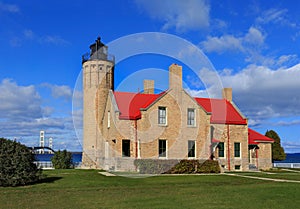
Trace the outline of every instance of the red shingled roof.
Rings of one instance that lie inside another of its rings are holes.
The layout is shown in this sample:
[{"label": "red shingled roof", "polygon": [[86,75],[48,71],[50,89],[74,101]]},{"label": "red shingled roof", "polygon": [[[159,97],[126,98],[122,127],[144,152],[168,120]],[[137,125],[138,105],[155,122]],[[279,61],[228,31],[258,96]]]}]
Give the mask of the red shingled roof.
[{"label": "red shingled roof", "polygon": [[[120,111],[120,119],[130,119],[135,120],[141,118],[141,114],[140,109],[142,108],[146,108],[159,98],[164,92],[157,94],[146,94],[123,92],[114,92],[115,99],[117,104]],[[212,123],[227,124],[241,124],[246,125],[246,119],[244,119],[234,107],[231,103],[224,99],[195,98],[198,104],[204,108],[207,112],[212,113],[211,121]]]},{"label": "red shingled roof", "polygon": [[248,144],[255,145],[261,143],[259,142],[264,142],[273,143],[274,141],[274,140],[259,133],[249,128],[248,129]]},{"label": "red shingled roof", "polygon": [[154,102],[157,98],[161,96],[161,94],[142,94],[138,93],[118,92],[114,92],[114,97],[115,95],[116,102],[120,111],[120,119],[129,119],[134,120],[139,119],[141,118],[141,114],[140,109],[142,108],[146,108]]},{"label": "red shingled roof", "polygon": [[246,119],[241,116],[240,114],[232,104],[228,101],[224,99],[220,99],[200,98],[195,98],[195,99],[199,105],[203,107],[207,112],[212,113],[211,119],[211,123],[224,124],[235,124],[246,125],[247,123]]}]

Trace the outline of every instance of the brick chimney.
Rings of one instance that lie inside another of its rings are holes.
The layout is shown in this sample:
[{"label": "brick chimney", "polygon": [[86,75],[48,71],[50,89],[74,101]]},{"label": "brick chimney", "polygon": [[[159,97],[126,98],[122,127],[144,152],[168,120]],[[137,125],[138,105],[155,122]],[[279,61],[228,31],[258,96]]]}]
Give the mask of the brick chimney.
[{"label": "brick chimney", "polygon": [[232,88],[223,88],[222,92],[222,96],[224,100],[225,99],[231,102],[232,100]]},{"label": "brick chimney", "polygon": [[178,64],[172,64],[169,68],[169,89],[179,90],[182,89],[182,66],[176,65]]},{"label": "brick chimney", "polygon": [[144,80],[144,94],[154,94],[154,80]]}]

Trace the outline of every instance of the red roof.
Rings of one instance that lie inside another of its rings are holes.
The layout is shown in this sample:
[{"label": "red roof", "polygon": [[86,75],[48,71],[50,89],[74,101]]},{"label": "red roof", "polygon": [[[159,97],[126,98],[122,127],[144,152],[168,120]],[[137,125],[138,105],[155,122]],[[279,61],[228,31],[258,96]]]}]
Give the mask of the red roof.
[{"label": "red roof", "polygon": [[259,133],[249,128],[248,129],[248,144],[255,145],[261,143],[259,142],[264,142],[273,143],[274,141],[274,140]]},{"label": "red roof", "polygon": [[[120,111],[120,119],[127,119],[136,120],[141,118],[141,114],[140,109],[142,108],[146,108],[159,98],[164,92],[157,94],[146,94],[123,92],[114,92],[115,99],[117,104]],[[224,99],[195,98],[198,104],[204,108],[207,112],[212,113],[211,122],[221,124],[241,124],[245,125],[247,122],[239,113],[231,103]]]},{"label": "red roof", "polygon": [[241,115],[232,104],[228,101],[224,99],[220,99],[200,98],[195,98],[195,99],[199,105],[203,107],[206,111],[212,114],[211,119],[211,123],[224,124],[233,124],[246,125],[247,123],[246,119],[241,116]]},{"label": "red roof", "polygon": [[114,97],[115,95],[116,102],[120,111],[120,119],[129,119],[134,120],[139,119],[141,118],[141,114],[140,109],[142,108],[146,108],[154,102],[157,98],[161,96],[161,94],[142,94],[138,93],[118,92],[114,92]]}]

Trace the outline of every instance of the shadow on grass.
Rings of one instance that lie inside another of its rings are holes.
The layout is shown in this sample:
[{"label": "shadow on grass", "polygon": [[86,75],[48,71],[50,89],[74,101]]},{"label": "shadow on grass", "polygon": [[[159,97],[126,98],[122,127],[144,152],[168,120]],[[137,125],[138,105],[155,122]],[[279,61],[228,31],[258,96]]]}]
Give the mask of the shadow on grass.
[{"label": "shadow on grass", "polygon": [[45,183],[54,183],[54,182],[59,180],[63,178],[64,177],[51,177],[43,176],[40,180],[36,182],[36,184]]}]

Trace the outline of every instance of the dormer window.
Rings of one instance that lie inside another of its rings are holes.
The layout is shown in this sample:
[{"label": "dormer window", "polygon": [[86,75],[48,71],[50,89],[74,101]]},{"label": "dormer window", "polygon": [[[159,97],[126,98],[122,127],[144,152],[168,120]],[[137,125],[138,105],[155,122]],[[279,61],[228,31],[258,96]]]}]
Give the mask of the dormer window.
[{"label": "dormer window", "polygon": [[161,125],[165,125],[167,124],[167,120],[166,107],[158,107],[158,124]]},{"label": "dormer window", "polygon": [[190,126],[195,126],[195,109],[191,108],[188,108],[187,113],[187,125]]}]

